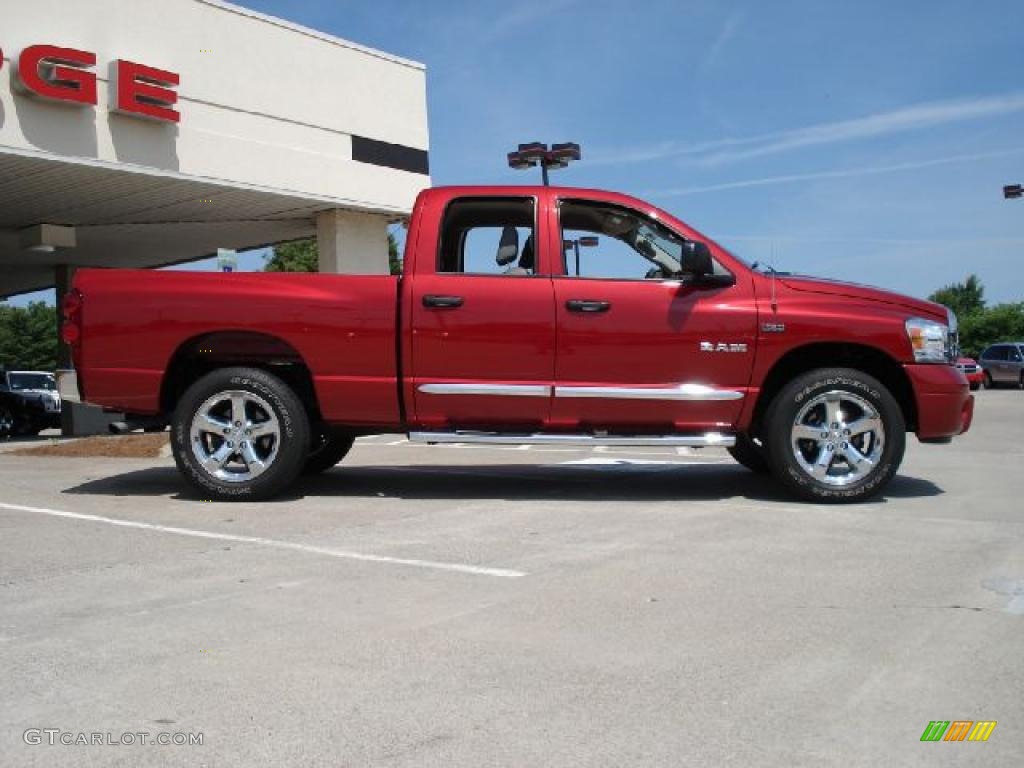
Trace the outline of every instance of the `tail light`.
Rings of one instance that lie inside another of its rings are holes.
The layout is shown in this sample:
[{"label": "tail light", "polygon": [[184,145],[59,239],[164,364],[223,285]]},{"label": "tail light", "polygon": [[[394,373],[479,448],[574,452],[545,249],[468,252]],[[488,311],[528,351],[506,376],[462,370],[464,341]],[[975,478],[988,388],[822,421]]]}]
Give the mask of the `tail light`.
[{"label": "tail light", "polygon": [[64,320],[61,333],[63,341],[74,348],[81,340],[81,320],[83,300],[82,294],[75,288],[65,295],[62,307]]}]

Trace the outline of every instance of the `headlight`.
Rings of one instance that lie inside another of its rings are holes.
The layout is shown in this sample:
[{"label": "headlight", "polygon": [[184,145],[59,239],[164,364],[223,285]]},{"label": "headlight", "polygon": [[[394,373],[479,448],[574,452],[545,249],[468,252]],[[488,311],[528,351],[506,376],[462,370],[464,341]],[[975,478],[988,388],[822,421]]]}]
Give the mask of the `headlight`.
[{"label": "headlight", "polygon": [[947,307],[947,322],[948,326],[947,347],[946,353],[948,361],[952,362],[960,358],[960,351],[958,327],[958,320],[953,310]]},{"label": "headlight", "polygon": [[948,326],[934,321],[915,317],[907,320],[905,324],[916,363],[945,363],[950,362],[950,330]]}]

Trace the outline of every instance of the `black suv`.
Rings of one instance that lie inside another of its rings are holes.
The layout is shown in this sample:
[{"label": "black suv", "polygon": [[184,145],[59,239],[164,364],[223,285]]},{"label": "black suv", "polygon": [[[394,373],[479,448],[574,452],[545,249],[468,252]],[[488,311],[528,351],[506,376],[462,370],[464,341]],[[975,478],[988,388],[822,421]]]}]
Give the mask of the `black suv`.
[{"label": "black suv", "polygon": [[985,349],[978,361],[985,372],[984,385],[988,388],[1000,385],[1008,385],[1024,388],[1024,342],[1005,342],[992,345]]},{"label": "black suv", "polygon": [[43,429],[61,427],[61,400],[53,374],[39,371],[0,371],[0,438],[16,435],[36,434]]}]

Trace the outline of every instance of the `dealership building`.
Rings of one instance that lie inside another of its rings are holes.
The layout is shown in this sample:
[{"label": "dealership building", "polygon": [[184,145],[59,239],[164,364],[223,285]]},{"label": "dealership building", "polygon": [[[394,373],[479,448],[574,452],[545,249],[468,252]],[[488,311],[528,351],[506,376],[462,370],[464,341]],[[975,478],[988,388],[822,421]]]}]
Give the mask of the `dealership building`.
[{"label": "dealership building", "polygon": [[387,271],[387,225],[408,214],[418,191],[429,185],[425,66],[218,0],[89,0],[0,0],[0,297],[56,286],[59,295],[76,267],[156,267],[209,257],[221,249],[240,250],[316,236],[322,271],[382,274]]}]

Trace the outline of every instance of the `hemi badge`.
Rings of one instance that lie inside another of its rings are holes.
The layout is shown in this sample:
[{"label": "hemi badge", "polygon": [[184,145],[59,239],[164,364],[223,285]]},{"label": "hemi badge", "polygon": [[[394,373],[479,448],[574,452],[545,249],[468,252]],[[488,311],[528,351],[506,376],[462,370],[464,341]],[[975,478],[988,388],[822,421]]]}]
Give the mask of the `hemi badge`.
[{"label": "hemi badge", "polygon": [[773,323],[767,322],[762,324],[761,329],[763,333],[780,333],[785,331],[785,323]]}]

